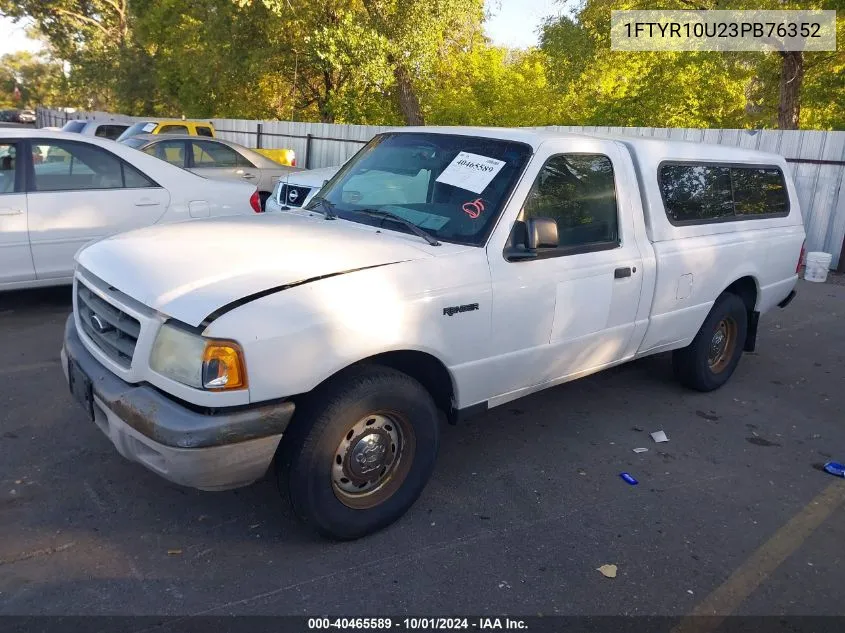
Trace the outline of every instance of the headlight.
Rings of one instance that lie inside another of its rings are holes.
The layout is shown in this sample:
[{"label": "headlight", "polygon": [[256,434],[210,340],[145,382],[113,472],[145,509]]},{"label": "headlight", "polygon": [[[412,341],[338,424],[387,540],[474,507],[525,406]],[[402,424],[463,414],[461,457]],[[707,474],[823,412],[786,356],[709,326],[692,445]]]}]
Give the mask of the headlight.
[{"label": "headlight", "polygon": [[232,341],[206,338],[189,332],[181,328],[166,323],[161,328],[154,343],[150,359],[150,367],[155,371],[176,381],[192,387],[214,391],[245,388],[247,384],[242,350],[238,344]]}]

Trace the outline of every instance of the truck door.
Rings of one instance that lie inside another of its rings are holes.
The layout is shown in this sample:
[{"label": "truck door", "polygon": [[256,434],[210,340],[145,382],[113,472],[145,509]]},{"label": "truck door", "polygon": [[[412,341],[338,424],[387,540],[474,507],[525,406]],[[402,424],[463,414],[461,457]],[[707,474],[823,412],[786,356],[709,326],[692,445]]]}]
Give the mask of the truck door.
[{"label": "truck door", "polygon": [[[494,234],[488,247],[493,293],[493,343],[508,371],[496,372],[500,398],[491,401],[494,406],[538,385],[556,382],[601,368],[629,356],[629,344],[636,322],[642,287],[642,257],[634,233],[632,206],[626,203],[626,197],[639,194],[627,154],[613,141],[586,138],[552,141],[542,144],[532,164],[543,166],[517,188],[512,204],[519,205],[515,217],[500,225],[497,233],[505,232],[505,242]],[[552,218],[557,224],[559,244],[555,247],[537,249],[535,256],[511,256],[507,246],[520,237],[529,218]]]}]

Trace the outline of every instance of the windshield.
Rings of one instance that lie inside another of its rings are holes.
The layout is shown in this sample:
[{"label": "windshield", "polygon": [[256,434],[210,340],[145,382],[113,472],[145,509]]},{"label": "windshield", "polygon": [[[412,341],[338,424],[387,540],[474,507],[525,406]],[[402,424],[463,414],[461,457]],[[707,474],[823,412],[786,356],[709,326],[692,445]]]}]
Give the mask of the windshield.
[{"label": "windshield", "polygon": [[138,149],[145,145],[145,144],[149,142],[145,139],[141,138],[134,137],[136,138],[128,138],[124,140],[120,141],[121,143],[134,148]]},{"label": "windshield", "polygon": [[141,134],[152,132],[155,128],[156,124],[152,122],[139,122],[126,129],[116,140],[119,141]]},{"label": "windshield", "polygon": [[62,131],[73,133],[80,133],[84,128],[87,122],[82,120],[76,120],[67,122],[62,128]]},{"label": "windshield", "polygon": [[388,133],[377,136],[339,171],[307,208],[325,207],[318,200],[326,199],[339,218],[407,232],[406,226],[364,211],[377,210],[401,217],[441,240],[474,245],[483,244],[531,155],[531,148],[525,144],[509,141],[468,136],[427,133]]}]

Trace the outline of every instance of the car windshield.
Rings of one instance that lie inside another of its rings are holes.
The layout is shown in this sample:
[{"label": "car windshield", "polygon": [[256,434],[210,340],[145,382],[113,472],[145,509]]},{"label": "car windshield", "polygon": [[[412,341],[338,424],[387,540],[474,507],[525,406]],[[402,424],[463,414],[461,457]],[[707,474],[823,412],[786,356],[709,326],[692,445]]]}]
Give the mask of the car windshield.
[{"label": "car windshield", "polygon": [[67,122],[62,128],[62,131],[73,133],[80,133],[84,128],[87,122],[82,120],[76,120]]},{"label": "car windshield", "polygon": [[[472,245],[483,245],[531,154],[529,145],[510,141],[461,135],[407,132],[379,134],[341,169],[307,207],[319,210],[330,209],[340,218],[406,232],[410,230],[384,216],[389,213],[411,222],[438,239]],[[373,210],[385,212],[381,215],[366,212]],[[325,199],[330,205],[320,204]]]},{"label": "car windshield", "polygon": [[120,141],[121,143],[136,149],[140,148],[149,142],[148,140],[142,138],[134,137],[132,138],[128,138],[124,140]]},{"label": "car windshield", "polygon": [[152,132],[155,128],[156,124],[152,122],[139,122],[127,128],[116,140],[118,141],[122,141],[128,138],[141,134]]}]

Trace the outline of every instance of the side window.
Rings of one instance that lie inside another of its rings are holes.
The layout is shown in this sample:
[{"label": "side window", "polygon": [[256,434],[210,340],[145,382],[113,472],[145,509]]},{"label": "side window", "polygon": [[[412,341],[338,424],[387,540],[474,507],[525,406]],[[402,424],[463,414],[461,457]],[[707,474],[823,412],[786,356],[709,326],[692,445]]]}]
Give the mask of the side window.
[{"label": "side window", "polygon": [[7,143],[0,143],[0,194],[11,193],[15,192],[16,184],[17,162],[18,164],[17,147],[15,144]]},{"label": "side window", "polygon": [[185,168],[186,166],[185,141],[181,140],[166,140],[154,144],[144,149],[145,152],[178,167]]},{"label": "side window", "polygon": [[661,167],[660,174],[660,187],[669,220],[676,222],[706,222],[734,215],[731,188],[730,168],[720,166],[668,164]]},{"label": "side window", "polygon": [[[34,190],[39,192],[56,191],[118,189],[126,187],[124,177],[132,168],[127,165],[125,171],[122,161],[106,150],[90,144],[51,140],[39,147],[46,148],[46,159],[42,162],[34,165]],[[149,184],[142,186],[154,186],[149,180],[142,176]]]},{"label": "side window", "polygon": [[564,154],[550,158],[539,173],[529,193],[521,214],[522,219],[538,217],[547,217],[557,220],[560,247],[585,247],[619,243],[616,190],[612,163],[607,156],[596,154]]},{"label": "side window", "polygon": [[206,126],[196,126],[196,134],[199,136],[212,138],[213,134],[211,128]]},{"label": "side window", "polygon": [[251,167],[252,165],[235,150],[223,144],[209,141],[198,141],[192,143],[193,149],[194,166],[198,168],[218,168]]},{"label": "side window", "polygon": [[788,214],[789,207],[788,200],[783,174],[777,168],[731,168],[735,209],[736,216],[775,215],[783,215]]},{"label": "side window", "polygon": [[718,221],[738,220],[789,214],[788,198],[783,175],[777,167],[754,167],[696,164],[665,164],[660,168],[659,177],[660,189],[667,215],[671,222],[697,224]]},{"label": "side window", "polygon": [[124,186],[127,188],[145,188],[156,187],[157,185],[146,176],[136,169],[127,163],[123,163],[123,168]]},{"label": "side window", "polygon": [[159,134],[188,134],[188,128],[184,125],[177,125],[171,124],[169,125],[162,125],[160,131],[159,129]]}]

